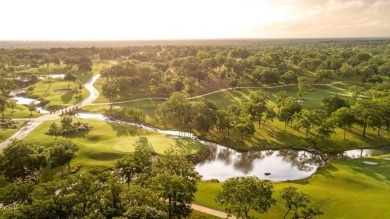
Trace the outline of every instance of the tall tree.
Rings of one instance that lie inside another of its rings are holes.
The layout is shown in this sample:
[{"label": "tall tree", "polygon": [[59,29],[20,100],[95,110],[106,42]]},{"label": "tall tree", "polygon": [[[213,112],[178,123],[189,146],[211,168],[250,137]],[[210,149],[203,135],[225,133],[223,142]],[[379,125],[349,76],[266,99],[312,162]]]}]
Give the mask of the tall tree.
[{"label": "tall tree", "polygon": [[135,149],[134,153],[127,155],[116,162],[116,167],[122,177],[124,177],[127,184],[130,184],[131,180],[133,179],[135,175],[139,174],[144,173],[150,170],[152,163],[152,152],[149,144],[147,138],[141,136],[135,145]]},{"label": "tall tree", "polygon": [[273,191],[273,187],[270,181],[261,180],[256,177],[251,176],[249,177],[239,177],[231,178],[225,181],[223,185],[221,190],[217,194],[215,200],[219,204],[224,206],[226,211],[228,215],[235,214],[239,218],[251,219],[250,212],[251,210],[255,210],[261,213],[266,213],[272,205],[276,202],[274,198],[272,198]]},{"label": "tall tree", "polygon": [[42,168],[46,166],[46,158],[41,148],[28,142],[15,140],[7,147],[3,151],[3,155],[0,155],[0,170],[8,181],[14,181],[19,178],[23,181],[30,180],[35,182],[39,181]]},{"label": "tall tree", "polygon": [[48,161],[50,165],[50,168],[54,169],[58,167],[61,167],[61,178],[63,175],[63,166],[66,165],[68,166],[68,174],[70,171],[70,162],[75,156],[75,154],[78,150],[79,149],[71,140],[63,138],[56,138],[53,145],[49,150]]},{"label": "tall tree", "polygon": [[163,155],[159,156],[153,167],[153,176],[151,179],[151,189],[158,193],[159,199],[166,200],[168,211],[168,218],[179,218],[188,216],[192,210],[190,206],[194,199],[194,195],[197,190],[196,183],[200,178],[199,174],[196,172],[193,164],[187,161],[185,157],[180,152],[169,149]]},{"label": "tall tree", "polygon": [[336,125],[344,130],[344,139],[345,141],[346,137],[347,128],[351,126],[355,121],[355,117],[353,113],[350,108],[344,107],[342,107],[340,108],[331,114],[331,118],[333,119]]},{"label": "tall tree", "polygon": [[311,91],[311,86],[308,81],[309,80],[305,77],[298,77],[298,90],[297,94],[300,100],[304,97],[303,96]]},{"label": "tall tree", "polygon": [[284,219],[286,218],[288,214],[292,211],[293,213],[293,219],[303,218],[306,219],[313,218],[316,216],[323,215],[323,212],[316,207],[311,207],[307,206],[309,205],[311,201],[308,195],[305,194],[297,191],[297,188],[290,186],[285,188],[280,192],[281,196],[284,201],[284,206],[287,210],[285,214],[284,215]]}]

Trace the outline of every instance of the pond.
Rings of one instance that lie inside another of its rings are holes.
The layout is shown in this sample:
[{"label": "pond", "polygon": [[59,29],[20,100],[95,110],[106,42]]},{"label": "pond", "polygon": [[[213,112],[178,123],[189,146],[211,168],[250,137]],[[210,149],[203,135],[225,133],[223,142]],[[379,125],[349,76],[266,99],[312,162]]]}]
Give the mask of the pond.
[{"label": "pond", "polygon": [[39,74],[38,79],[49,79],[47,78],[56,79],[63,79],[65,76],[65,74],[50,74],[46,75],[40,75]]},{"label": "pond", "polygon": [[384,146],[386,147],[382,147],[374,149],[357,149],[345,151],[337,155],[341,158],[347,158],[351,159],[367,157],[384,155],[385,154],[389,154],[390,152],[390,146]]},{"label": "pond", "polygon": [[101,114],[87,113],[78,113],[75,117],[89,119],[99,119],[105,121],[112,122],[125,123],[142,128],[147,130],[169,135],[185,137],[190,137],[198,141],[208,147],[210,152],[206,158],[200,162],[196,164],[195,168],[200,174],[204,180],[215,179],[222,181],[232,177],[243,176],[256,176],[262,179],[268,179],[274,181],[282,181],[302,179],[309,177],[316,172],[318,168],[324,165],[324,163],[319,156],[306,151],[288,150],[261,150],[245,152],[239,152],[221,145],[206,141],[201,140],[195,137],[192,133],[172,130],[163,130],[143,125],[115,120],[109,118]]},{"label": "pond", "polygon": [[19,96],[13,95],[15,96],[11,96],[12,99],[16,100],[16,104],[25,105],[27,105],[31,103],[31,102],[35,102],[35,103],[37,106],[36,111],[41,113],[42,114],[49,114],[50,112],[44,109],[40,105],[41,103],[42,102],[36,99],[30,98]]}]

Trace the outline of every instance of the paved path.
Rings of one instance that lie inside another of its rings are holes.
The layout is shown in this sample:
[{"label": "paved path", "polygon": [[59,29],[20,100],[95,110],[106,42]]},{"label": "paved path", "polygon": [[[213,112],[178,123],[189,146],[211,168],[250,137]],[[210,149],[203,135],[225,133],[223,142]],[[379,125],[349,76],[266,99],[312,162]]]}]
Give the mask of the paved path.
[{"label": "paved path", "polygon": [[224,212],[217,210],[213,209],[198,205],[194,204],[191,205],[191,206],[193,210],[199,211],[204,213],[212,215],[218,217],[223,218],[236,219],[236,217],[235,216],[227,217],[228,215]]},{"label": "paved path", "polygon": [[[5,142],[0,143],[0,150],[2,150],[6,147],[11,143],[13,139],[20,140],[27,136],[29,134],[38,126],[43,122],[45,121],[49,121],[59,119],[62,112],[58,111],[54,113],[41,116],[42,117],[27,119],[14,119],[17,120],[28,120],[28,122],[19,130],[12,136],[4,141]],[[100,76],[100,74],[97,74],[87,83],[83,86],[89,91],[90,94],[89,97],[84,100],[80,103],[67,107],[62,110],[66,111],[77,107],[79,108],[90,104],[98,98],[100,94],[99,93],[93,86],[93,85]]]},{"label": "paved path", "polygon": [[[148,98],[142,98],[125,101],[121,101],[109,103],[92,103],[88,105],[101,105],[118,104],[135,102],[145,100],[166,100],[169,98],[163,97],[150,97]],[[287,87],[297,85],[295,84],[287,84],[289,85],[285,85],[267,86],[269,87],[261,86],[249,86],[237,87],[234,89],[272,89],[276,88]],[[192,97],[186,98],[189,99],[194,99],[199,98],[213,94],[230,90],[232,90],[232,88],[224,88],[219,90],[210,92]],[[318,86],[328,86],[342,83],[349,82],[350,81],[339,81],[335,82],[324,84],[317,83],[311,85]]]}]

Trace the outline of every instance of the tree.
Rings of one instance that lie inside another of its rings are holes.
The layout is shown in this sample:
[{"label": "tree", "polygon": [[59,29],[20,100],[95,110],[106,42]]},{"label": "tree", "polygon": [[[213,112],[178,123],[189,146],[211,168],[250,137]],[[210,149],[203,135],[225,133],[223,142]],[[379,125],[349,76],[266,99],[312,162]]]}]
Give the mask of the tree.
[{"label": "tree", "polygon": [[331,117],[335,123],[338,127],[343,129],[344,131],[344,141],[346,138],[346,134],[347,128],[351,126],[355,121],[355,117],[353,113],[350,108],[344,107],[342,107],[340,108],[331,114]]},{"label": "tree", "polygon": [[317,137],[324,138],[330,138],[332,134],[334,134],[335,133],[334,128],[335,130],[335,126],[334,121],[333,121],[330,119],[326,119],[322,118],[319,125],[316,130],[317,131],[317,135],[316,136],[315,141],[319,138]]},{"label": "tree", "polygon": [[0,110],[2,115],[2,119],[4,119],[4,110],[5,112],[7,105],[8,107],[8,98],[2,95],[0,95]]},{"label": "tree", "polygon": [[365,90],[365,88],[361,86],[351,86],[349,90],[351,92],[351,96],[353,100],[353,104],[357,103],[356,102],[356,100],[361,93]]},{"label": "tree", "polygon": [[54,169],[58,167],[61,167],[61,177],[63,177],[63,166],[66,165],[68,166],[68,174],[70,171],[70,162],[75,156],[75,154],[78,150],[79,149],[71,140],[63,138],[56,138],[53,145],[49,150],[48,159],[48,163],[50,164],[50,168]]},{"label": "tree", "polygon": [[244,115],[240,115],[240,116],[235,118],[234,124],[233,126],[236,131],[241,134],[241,142],[243,139],[244,135],[253,135],[255,132],[255,128],[251,120],[250,119],[249,114],[248,116]]},{"label": "tree", "polygon": [[19,178],[25,181],[30,177],[30,180],[35,182],[39,181],[39,177],[41,172],[41,169],[46,166],[46,158],[42,151],[39,147],[28,142],[15,140],[7,147],[3,150],[3,154],[0,158],[0,172],[4,174],[5,178],[9,181],[14,181]]},{"label": "tree", "polygon": [[151,189],[142,187],[142,186],[133,184],[126,188],[124,190],[121,194],[122,205],[125,210],[124,215],[123,213],[124,218],[132,219],[137,218],[158,219],[163,218],[167,218],[167,214],[164,202],[156,201],[159,199],[158,194]]},{"label": "tree", "polygon": [[112,103],[114,99],[118,96],[119,93],[119,89],[117,83],[113,82],[109,82],[109,83],[104,84],[102,88],[103,94],[106,98],[108,98],[110,102],[110,106],[112,107]]},{"label": "tree", "polygon": [[170,96],[170,97],[167,102],[161,104],[166,104],[167,109],[171,112],[177,117],[183,126],[186,122],[189,122],[191,113],[191,104],[183,93],[175,92]]},{"label": "tree", "polygon": [[325,107],[325,109],[328,114],[329,115],[334,112],[340,108],[344,107],[348,107],[349,109],[350,105],[349,102],[344,98],[340,96],[336,95],[332,95],[334,96],[324,98],[322,101],[322,102]]},{"label": "tree", "polygon": [[141,137],[135,144],[135,149],[134,153],[125,156],[119,160],[118,160],[116,164],[116,168],[121,176],[125,178],[125,182],[129,184],[135,175],[143,173],[150,170],[152,163],[152,155],[150,146],[146,137]]},{"label": "tree", "polygon": [[285,124],[285,130],[288,122],[290,122],[292,125],[292,121],[295,114],[299,113],[302,109],[302,107],[299,102],[290,97],[289,97],[285,99],[283,106],[280,111],[279,116],[279,120],[284,122]]},{"label": "tree", "polygon": [[145,121],[145,113],[141,110],[137,109],[133,107],[128,107],[124,109],[125,111],[125,119],[128,121],[133,122],[137,124],[141,123]]},{"label": "tree", "polygon": [[209,131],[207,130],[209,130],[211,126],[215,124],[217,119],[216,112],[217,108],[216,105],[204,99],[201,99],[192,104],[192,106],[191,110],[193,115],[193,119],[196,123],[196,127],[199,131],[204,133]]},{"label": "tree", "polygon": [[224,110],[217,110],[216,113],[216,123],[217,131],[219,131],[219,132],[224,129],[227,129],[228,131],[228,137],[229,135],[229,130],[231,127],[231,118],[228,112]]},{"label": "tree", "polygon": [[312,218],[316,216],[323,215],[323,212],[321,211],[316,207],[308,207],[308,205],[311,201],[309,197],[304,193],[299,192],[298,193],[297,188],[291,186],[284,188],[280,193],[283,200],[285,201],[284,206],[287,210],[284,216],[284,219],[285,219],[290,212],[292,210],[294,214],[292,218],[295,219],[302,218],[307,219]]},{"label": "tree", "polygon": [[304,97],[303,96],[309,92],[310,92],[311,88],[311,86],[308,81],[306,77],[299,77],[298,80],[298,92],[297,94],[300,100]]},{"label": "tree", "polygon": [[187,159],[180,152],[169,149],[162,155],[158,157],[156,162],[153,166],[153,170],[150,187],[158,194],[160,200],[166,200],[168,211],[168,218],[179,218],[188,216],[192,210],[190,206],[194,199],[194,195],[197,190],[196,183],[200,178],[198,173],[196,172],[193,164],[187,161]]},{"label": "tree", "polygon": [[299,114],[297,121],[296,127],[299,129],[301,127],[305,129],[305,138],[308,138],[308,135],[310,130],[313,126],[321,124],[320,123],[320,117],[319,112],[305,109],[303,109]]},{"label": "tree", "polygon": [[285,101],[288,96],[286,91],[278,91],[280,92],[276,93],[276,105],[278,109],[278,115],[280,111],[280,109],[284,104]]},{"label": "tree", "polygon": [[28,108],[30,112],[30,116],[32,116],[32,112],[36,110],[37,106],[36,107],[35,101],[31,101],[28,105],[27,108]]},{"label": "tree", "polygon": [[14,112],[14,108],[15,109],[17,105],[17,101],[13,99],[9,99],[8,101],[8,105],[11,109],[13,113]]},{"label": "tree", "polygon": [[361,100],[363,101],[359,101],[353,108],[353,111],[355,115],[356,120],[363,128],[362,136],[365,137],[366,135],[366,129],[368,125],[372,120],[375,115],[380,114],[380,108],[377,102],[376,101],[368,100]]},{"label": "tree", "polygon": [[257,211],[261,213],[266,213],[271,206],[275,204],[276,200],[272,197],[273,191],[273,187],[271,182],[265,180],[261,180],[256,177],[251,176],[249,177],[237,177],[226,180],[221,189],[217,194],[215,200],[219,204],[225,206],[225,211],[230,215],[234,213],[239,218],[243,218],[247,219],[251,218],[249,214],[252,209]]},{"label": "tree", "polygon": [[0,81],[0,89],[1,95],[7,97],[10,93],[15,87],[15,85],[13,81],[14,80],[8,79],[4,79],[3,77]]}]

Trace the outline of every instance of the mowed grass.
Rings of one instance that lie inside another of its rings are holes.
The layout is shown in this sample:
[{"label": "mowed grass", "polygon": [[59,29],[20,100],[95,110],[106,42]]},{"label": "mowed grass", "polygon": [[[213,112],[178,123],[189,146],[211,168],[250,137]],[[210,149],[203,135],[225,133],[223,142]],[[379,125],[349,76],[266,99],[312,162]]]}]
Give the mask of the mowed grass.
[{"label": "mowed grass", "polygon": [[[330,139],[317,139],[317,143],[315,146],[310,139],[315,139],[316,135],[315,127],[310,132],[307,140],[303,129],[298,131],[289,126],[285,127],[284,123],[276,119],[272,121],[267,121],[259,127],[258,122],[254,122],[256,131],[254,136],[245,136],[241,141],[241,135],[233,130],[228,134],[226,130],[222,132],[217,132],[214,128],[210,132],[206,134],[199,133],[195,130],[189,130],[205,138],[222,144],[238,150],[247,150],[252,147],[272,149],[289,148],[293,148],[300,149],[310,147],[314,147],[326,152],[337,152],[354,148],[371,148],[390,144],[390,139],[387,138],[387,134],[385,130],[378,136],[376,131],[370,128],[367,129],[366,137],[362,137],[362,127],[355,125],[347,130],[346,141],[343,137],[343,130],[337,129]],[[328,96],[335,94],[348,96],[348,87],[354,83],[340,83],[331,85],[326,88],[316,88],[306,95],[303,104],[304,108],[314,109],[320,107],[322,99]],[[243,106],[245,100],[249,99],[249,93],[257,89],[242,89],[238,90],[229,90],[205,96],[204,98],[214,103],[221,109],[227,109],[228,106],[233,104]],[[163,101],[159,100],[143,100],[133,102],[115,105],[113,110],[120,110],[121,107],[126,107],[131,106],[143,110],[146,116],[146,123],[150,124],[156,127],[163,128],[161,122],[155,112],[158,105]],[[296,90],[295,86],[289,86],[280,88],[264,89],[270,98],[270,104],[274,106],[275,93],[281,90],[285,90],[290,96],[295,97]],[[82,108],[87,111],[98,113],[104,113],[111,108],[107,105],[93,105]],[[178,128],[169,120],[167,128],[173,129]]]},{"label": "mowed grass", "polygon": [[[368,218],[375,219],[390,218],[390,212],[388,208],[390,205],[390,176],[389,172],[390,166],[390,162],[379,158],[347,160],[333,161],[328,167],[321,169],[309,179],[291,182],[274,183],[274,192],[273,197],[277,199],[277,204],[271,208],[267,214],[261,214],[261,218],[282,218],[285,211],[280,195],[281,189],[290,186],[298,187],[298,191],[307,193],[313,201],[313,204],[319,207],[325,214],[319,218],[334,218],[338,219],[361,218]],[[221,188],[223,184],[219,183],[199,182],[195,203],[201,205],[215,209],[224,210],[223,207],[218,205],[214,200],[217,193]],[[363,161],[369,161],[378,162],[378,165],[368,165],[363,163]],[[253,214],[259,217],[260,214]]]},{"label": "mowed grass", "polygon": [[[73,91],[72,91],[74,87],[79,86],[75,83],[70,81],[66,81],[63,79],[52,79],[49,81],[48,79],[41,80],[33,85],[34,89],[30,95],[37,98],[41,98],[50,102],[44,107],[55,106],[68,106],[76,104],[79,100],[76,99],[76,96]],[[89,93],[84,87],[82,93],[83,98],[88,97]]]},{"label": "mowed grass", "polygon": [[26,106],[17,104],[16,106],[17,107],[12,110],[11,108],[6,108],[5,112],[4,113],[5,117],[12,118],[33,118],[41,116],[42,114],[38,113],[40,112],[34,111],[33,110],[32,115],[28,108]]},{"label": "mowed grass", "polygon": [[[0,142],[2,142],[9,138],[10,137],[18,131],[20,129],[6,129],[0,128]],[[19,127],[23,126],[24,124],[24,122],[20,121],[16,121],[19,123]]]},{"label": "mowed grass", "polygon": [[[193,139],[187,138],[178,138],[148,131],[125,124],[107,123],[99,120],[83,119],[73,119],[73,122],[81,121],[82,122],[86,122],[92,125],[93,129],[87,133],[70,136],[71,140],[81,148],[77,153],[77,157],[72,161],[71,165],[80,165],[88,169],[96,166],[111,167],[115,164],[116,160],[129,153],[134,152],[134,145],[139,138],[140,137],[146,137],[154,152],[161,154],[169,148],[174,148],[188,155],[197,153],[203,149],[203,145]],[[24,140],[37,143],[49,147],[53,142],[55,137],[44,134],[44,133],[52,122],[51,120],[43,123],[39,126],[30,134]],[[59,120],[55,122],[59,124]]]}]

